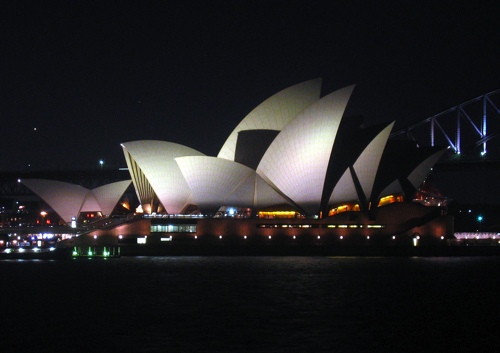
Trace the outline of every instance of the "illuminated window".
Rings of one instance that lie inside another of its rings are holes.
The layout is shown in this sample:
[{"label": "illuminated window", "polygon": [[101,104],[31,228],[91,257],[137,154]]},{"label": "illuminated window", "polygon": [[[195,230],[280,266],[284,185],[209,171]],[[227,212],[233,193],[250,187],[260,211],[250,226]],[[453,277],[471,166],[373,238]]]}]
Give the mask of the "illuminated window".
[{"label": "illuminated window", "polygon": [[390,195],[388,196],[382,197],[379,202],[378,207],[389,204],[399,202],[404,202],[404,199],[402,195]]},{"label": "illuminated window", "polygon": [[150,230],[151,233],[195,233],[196,231],[196,224],[180,224],[178,225],[151,225]]},{"label": "illuminated window", "polygon": [[344,204],[346,205],[341,205],[330,210],[328,214],[328,216],[332,216],[337,214],[350,211],[354,211],[356,212],[360,211],[360,209],[359,204]]},{"label": "illuminated window", "polygon": [[292,218],[296,218],[301,215],[297,212],[295,211],[259,211],[258,213],[258,217],[261,218],[271,219],[278,218],[287,218],[285,219]]}]

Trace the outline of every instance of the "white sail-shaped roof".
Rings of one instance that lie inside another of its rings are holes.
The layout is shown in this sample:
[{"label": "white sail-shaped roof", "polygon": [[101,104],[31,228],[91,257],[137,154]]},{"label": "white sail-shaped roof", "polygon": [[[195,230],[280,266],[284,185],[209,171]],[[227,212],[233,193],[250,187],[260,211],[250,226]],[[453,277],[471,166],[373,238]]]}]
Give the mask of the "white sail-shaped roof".
[{"label": "white sail-shaped roof", "polygon": [[78,217],[79,214],[85,200],[91,191],[81,186],[59,181],[39,179],[26,179],[21,182],[46,202],[66,223],[70,223],[73,217]]},{"label": "white sail-shaped roof", "polygon": [[385,196],[402,193],[403,191],[403,189],[399,180],[395,180],[385,188],[382,191],[378,197],[379,198]]},{"label": "white sail-shaped roof", "polygon": [[273,130],[280,130],[298,114],[310,105],[319,99],[321,88],[321,79],[315,79],[298,84],[285,89],[277,93],[266,100],[258,106],[243,119],[232,132],[229,136],[218,154],[218,158],[222,158],[234,161],[238,132],[246,130],[264,129]]},{"label": "white sail-shaped roof", "polygon": [[327,169],[338,128],[354,86],[352,85],[334,92],[322,98],[307,108],[282,129],[281,133],[277,136],[264,155],[257,169],[257,173],[263,177],[269,184],[277,188],[309,214],[315,214],[319,211],[321,196],[323,191]]},{"label": "white sail-shaped roof", "polygon": [[344,203],[359,202],[359,200],[355,185],[349,168],[348,167],[334,188],[331,197],[329,201],[329,205],[338,205]]},{"label": "white sail-shaped roof", "polygon": [[388,139],[394,125],[394,121],[381,131],[368,145],[361,154],[354,164],[353,168],[359,181],[364,194],[367,200],[369,200],[372,194],[372,190],[379,166],[381,158],[385,148]]},{"label": "white sail-shaped roof", "polygon": [[122,181],[109,184],[90,190],[78,185],[53,180],[37,179],[26,179],[21,182],[47,203],[66,223],[70,223],[73,217],[78,217],[81,212],[101,212],[105,215],[109,215],[112,211],[131,182],[130,180]]},{"label": "white sail-shaped roof", "polygon": [[[363,192],[365,201],[369,201],[371,197],[373,187],[381,159],[388,139],[394,123],[391,123],[380,132],[366,147],[356,160],[352,167]],[[361,202],[355,188],[351,173],[348,168],[335,187],[329,201],[329,205],[334,205],[347,202]]]},{"label": "white sail-shaped roof", "polygon": [[[203,156],[204,154],[193,149],[179,144],[163,141],[145,140],[122,143],[125,155],[129,155],[140,169],[140,171],[134,171],[138,174],[142,173],[158,198],[168,213],[173,214],[179,213],[187,204],[190,194],[190,190],[174,159],[177,157],[188,156]],[[146,181],[139,175],[135,175],[132,179],[136,188],[147,188],[148,185],[137,185],[139,181]]]},{"label": "white sail-shaped roof", "polygon": [[181,157],[175,159],[192,192],[193,201],[202,211],[215,211],[221,206],[228,205],[238,207],[262,207],[275,204],[281,204],[285,202],[283,198],[260,178],[253,169],[238,163],[224,159],[213,157],[206,157],[195,156],[193,157]]},{"label": "white sail-shaped roof", "polygon": [[[448,149],[443,149],[434,153],[423,160],[414,168],[412,170],[406,178],[410,183],[414,189],[418,189],[433,167],[446,151]],[[382,197],[394,194],[403,193],[405,192],[403,187],[398,179],[395,179],[386,187],[381,191],[379,195],[374,196]],[[405,196],[410,197],[410,194]],[[403,178],[406,176],[400,176]]]},{"label": "white sail-shaped roof", "polygon": [[101,208],[97,200],[90,190],[86,197],[82,205],[81,204],[80,212],[101,212]]},{"label": "white sail-shaped roof", "polygon": [[281,205],[289,202],[279,193],[274,189],[259,175],[255,173],[256,177],[254,207],[257,208],[262,208],[277,205]]},{"label": "white sail-shaped roof", "polygon": [[448,149],[443,149],[433,154],[427,158],[421,163],[409,174],[408,179],[415,189],[418,189],[432,168]]},{"label": "white sail-shaped roof", "polygon": [[113,210],[119,201],[121,197],[129,186],[132,180],[125,180],[104,185],[98,188],[92,189],[92,193],[97,201],[103,214],[108,216]]}]

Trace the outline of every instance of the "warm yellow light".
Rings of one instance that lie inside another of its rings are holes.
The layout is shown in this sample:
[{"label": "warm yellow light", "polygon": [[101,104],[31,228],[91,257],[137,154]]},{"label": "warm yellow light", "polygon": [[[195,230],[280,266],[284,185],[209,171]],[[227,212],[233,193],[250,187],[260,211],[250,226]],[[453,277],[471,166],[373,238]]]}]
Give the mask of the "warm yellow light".
[{"label": "warm yellow light", "polygon": [[258,213],[258,217],[261,218],[295,218],[298,213],[294,211],[259,211]]},{"label": "warm yellow light", "polygon": [[401,195],[387,195],[389,196],[382,197],[379,202],[378,205],[378,207],[389,204],[399,202],[404,202],[403,196]]},{"label": "warm yellow light", "polygon": [[351,211],[356,211],[356,212],[360,211],[360,209],[359,204],[344,204],[346,205],[341,205],[334,208],[329,211],[328,216],[332,216],[341,213]]}]

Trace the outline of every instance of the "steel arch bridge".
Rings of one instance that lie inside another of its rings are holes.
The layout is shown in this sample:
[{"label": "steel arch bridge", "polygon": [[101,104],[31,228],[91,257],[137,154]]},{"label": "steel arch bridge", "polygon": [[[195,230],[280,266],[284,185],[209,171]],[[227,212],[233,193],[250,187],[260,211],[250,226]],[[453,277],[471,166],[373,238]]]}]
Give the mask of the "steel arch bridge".
[{"label": "steel arch bridge", "polygon": [[500,89],[498,89],[458,105],[392,133],[389,138],[396,139],[406,139],[414,142],[419,146],[449,146],[450,151],[443,161],[458,161],[456,160],[475,162],[487,160],[492,161],[500,161],[500,139],[493,140],[500,135]]}]

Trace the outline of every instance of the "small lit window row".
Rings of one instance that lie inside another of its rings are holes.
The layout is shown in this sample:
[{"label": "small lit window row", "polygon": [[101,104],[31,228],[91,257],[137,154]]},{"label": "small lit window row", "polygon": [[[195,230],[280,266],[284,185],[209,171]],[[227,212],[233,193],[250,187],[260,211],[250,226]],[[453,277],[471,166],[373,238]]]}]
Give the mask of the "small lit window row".
[{"label": "small lit window row", "polygon": [[[34,248],[7,248],[3,250],[3,252],[8,254],[18,252],[16,253],[32,252],[37,253],[42,251],[41,249],[37,247],[32,247]],[[51,247],[47,249],[50,251],[55,251],[56,249],[55,247]]]},{"label": "small lit window row", "polygon": [[[365,226],[365,225],[359,224],[330,224],[325,226],[327,227],[325,228],[339,228],[343,229],[350,228],[364,228]],[[368,224],[370,225],[366,225],[367,228],[384,228],[385,226],[386,225],[374,224]]]},{"label": "small lit window row", "polygon": [[319,228],[319,225],[317,224],[257,224],[257,227],[260,228]]},{"label": "small lit window row", "polygon": [[360,209],[359,204],[347,204],[345,205],[341,205],[330,210],[328,214],[328,216],[333,216],[340,213],[351,211],[360,211]]},{"label": "small lit window row", "polygon": [[196,232],[196,224],[181,224],[177,225],[151,225],[150,229],[151,233],[172,233],[170,232],[177,233],[192,233]]},{"label": "small lit window row", "polygon": [[206,215],[200,214],[158,214],[154,212],[150,214],[144,214],[143,217],[146,218],[169,218],[174,219],[178,218],[191,219],[202,218],[206,217]]},{"label": "small lit window row", "polygon": [[258,214],[258,218],[295,218],[299,216],[299,213],[295,211],[259,211]]}]

